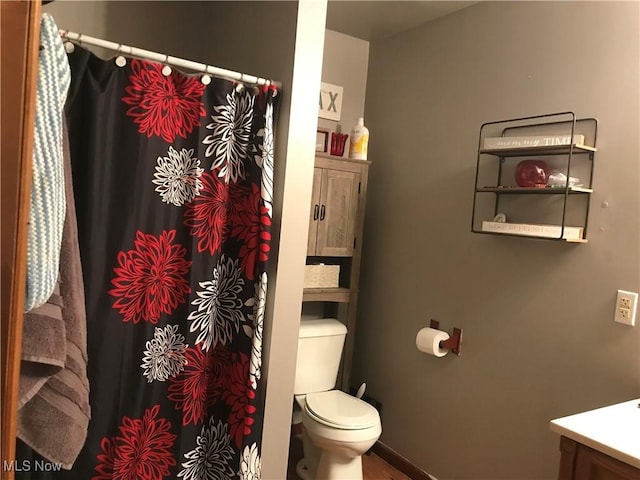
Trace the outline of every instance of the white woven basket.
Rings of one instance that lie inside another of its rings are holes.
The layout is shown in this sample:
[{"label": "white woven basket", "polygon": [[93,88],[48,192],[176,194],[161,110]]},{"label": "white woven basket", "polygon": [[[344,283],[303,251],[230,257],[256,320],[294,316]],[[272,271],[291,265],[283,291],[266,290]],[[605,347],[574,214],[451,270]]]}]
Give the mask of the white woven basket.
[{"label": "white woven basket", "polygon": [[304,288],[335,288],[339,286],[339,279],[340,265],[305,265]]}]

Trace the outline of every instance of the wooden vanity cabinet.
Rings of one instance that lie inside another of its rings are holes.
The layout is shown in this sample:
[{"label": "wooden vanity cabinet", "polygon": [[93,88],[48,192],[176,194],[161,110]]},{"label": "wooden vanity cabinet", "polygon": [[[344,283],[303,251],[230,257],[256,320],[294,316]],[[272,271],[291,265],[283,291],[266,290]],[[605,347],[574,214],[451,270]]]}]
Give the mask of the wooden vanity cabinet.
[{"label": "wooden vanity cabinet", "polygon": [[625,463],[573,440],[563,436],[560,441],[560,446],[561,456],[558,480],[640,480],[640,469]]}]

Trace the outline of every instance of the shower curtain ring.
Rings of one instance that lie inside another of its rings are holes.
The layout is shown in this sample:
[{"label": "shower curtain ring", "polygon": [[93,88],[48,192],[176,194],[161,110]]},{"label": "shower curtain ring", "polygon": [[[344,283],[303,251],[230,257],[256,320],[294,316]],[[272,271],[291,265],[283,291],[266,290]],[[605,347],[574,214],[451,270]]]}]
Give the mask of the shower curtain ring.
[{"label": "shower curtain ring", "polygon": [[201,80],[202,84],[207,85],[209,85],[211,82],[211,76],[207,73],[207,69],[210,67],[207,65],[205,65],[205,67],[203,75],[201,76]]},{"label": "shower curtain ring", "polygon": [[164,76],[168,76],[171,75],[172,71],[171,67],[168,64],[168,55],[165,55],[164,65],[162,69],[162,73]]},{"label": "shower curtain ring", "polygon": [[64,44],[65,51],[69,54],[73,53],[75,49],[75,46],[73,42],[69,39],[68,32],[67,30],[60,30],[61,37],[64,39],[63,45]]},{"label": "shower curtain ring", "polygon": [[115,60],[115,64],[119,67],[124,67],[126,64],[126,58],[121,54],[122,48],[122,44],[118,44],[117,51],[119,55],[117,56]]}]

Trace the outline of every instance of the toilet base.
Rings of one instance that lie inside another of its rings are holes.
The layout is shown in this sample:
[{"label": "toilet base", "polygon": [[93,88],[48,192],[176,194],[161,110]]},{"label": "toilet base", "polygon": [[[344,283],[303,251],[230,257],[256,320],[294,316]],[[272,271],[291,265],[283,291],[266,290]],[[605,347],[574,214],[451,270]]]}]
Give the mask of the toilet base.
[{"label": "toilet base", "polygon": [[323,451],[317,469],[316,480],[363,480],[362,460],[362,456],[348,457],[343,455],[335,454],[329,451]]},{"label": "toilet base", "polygon": [[305,457],[296,463],[296,473],[301,480],[363,480],[362,461],[362,456],[347,458],[343,456],[333,455],[327,452],[323,452],[315,476],[312,470],[308,466]]},{"label": "toilet base", "polygon": [[297,462],[296,467],[296,473],[301,480],[315,480],[311,471],[307,465],[305,458],[303,458]]}]

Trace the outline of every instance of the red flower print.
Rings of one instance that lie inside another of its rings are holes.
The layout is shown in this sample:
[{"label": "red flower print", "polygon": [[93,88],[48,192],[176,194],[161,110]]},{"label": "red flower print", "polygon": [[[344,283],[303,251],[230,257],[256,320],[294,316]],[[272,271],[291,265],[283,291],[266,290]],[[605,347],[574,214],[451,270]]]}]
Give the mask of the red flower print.
[{"label": "red flower print", "polygon": [[104,437],[100,444],[103,453],[97,455],[98,464],[95,468],[97,475],[93,476],[91,480],[111,480],[115,478],[114,466],[115,450],[113,439],[108,437]]},{"label": "red flower print", "polygon": [[170,314],[182,303],[186,301],[191,290],[186,277],[192,262],[185,260],[186,248],[179,244],[172,244],[176,234],[175,230],[165,231],[158,237],[137,230],[133,250],[119,252],[117,258],[118,266],[114,268],[115,277],[111,282],[114,287],[107,292],[116,299],[113,305],[123,316],[123,322],[133,321],[134,325],[143,320],[156,325],[162,313]]},{"label": "red flower print", "polygon": [[124,416],[119,429],[121,435],[110,438],[105,437],[101,442],[102,453],[97,456],[99,463],[95,468],[97,475],[93,476],[92,480],[161,480],[170,475],[170,467],[175,466],[176,462],[171,451],[177,435],[170,433],[171,423],[163,418],[157,418],[159,411],[159,404],[146,410],[142,419],[134,419]]},{"label": "red flower print", "polygon": [[184,224],[190,228],[191,234],[199,239],[197,247],[199,253],[208,250],[212,256],[227,238],[230,228],[228,218],[234,214],[237,205],[241,203],[247,193],[246,187],[239,184],[226,184],[214,174],[204,172],[201,177],[203,187],[195,198],[186,205]]},{"label": "red flower print", "polygon": [[241,267],[246,277],[251,280],[255,279],[256,263],[267,261],[270,248],[271,235],[269,231],[271,220],[267,208],[261,204],[260,187],[252,183],[250,193],[232,217],[232,236],[238,238],[244,242],[240,249],[239,254],[241,261]]},{"label": "red flower print", "polygon": [[206,115],[205,109],[201,99],[205,86],[198,77],[189,77],[174,70],[170,76],[164,76],[161,71],[162,65],[150,62],[133,59],[131,63],[132,73],[129,77],[130,84],[125,89],[126,94],[122,99],[124,103],[130,105],[126,113],[138,126],[138,132],[144,134],[149,138],[153,135],[161,137],[168,143],[172,143],[178,135],[184,138],[196,127],[200,125],[200,118]]},{"label": "red flower print", "polygon": [[243,353],[232,354],[232,363],[229,364],[226,375],[226,387],[223,393],[223,398],[226,404],[231,406],[231,411],[228,418],[228,423],[230,427],[230,435],[235,442],[236,448],[241,448],[243,437],[251,433],[251,427],[255,420],[250,416],[256,411],[256,407],[250,403],[255,397],[255,391],[252,389],[249,377],[249,357]]},{"label": "red flower print", "polygon": [[174,402],[175,409],[181,409],[183,413],[183,425],[203,423],[208,408],[219,400],[225,384],[225,366],[229,363],[231,356],[229,349],[225,345],[220,345],[207,356],[199,346],[186,349],[185,356],[187,362],[182,373],[176,377],[170,378],[170,382],[168,399]]}]

